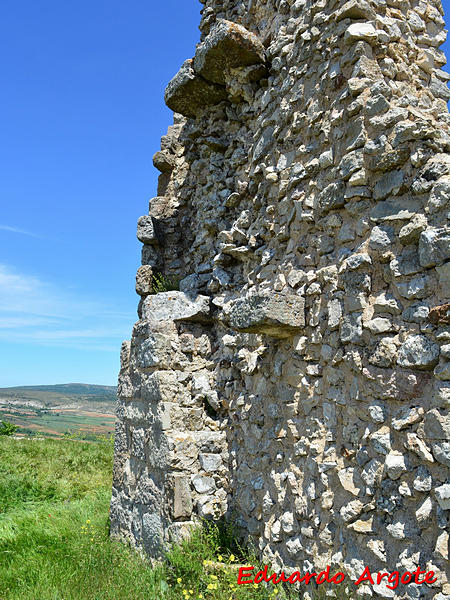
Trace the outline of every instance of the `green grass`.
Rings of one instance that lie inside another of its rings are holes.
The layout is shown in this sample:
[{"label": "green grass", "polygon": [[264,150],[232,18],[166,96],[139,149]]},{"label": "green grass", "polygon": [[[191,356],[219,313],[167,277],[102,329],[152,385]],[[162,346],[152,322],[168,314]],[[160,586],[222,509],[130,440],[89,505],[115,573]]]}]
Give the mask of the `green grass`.
[{"label": "green grass", "polygon": [[111,494],[112,442],[84,443],[70,439],[22,439],[0,438],[0,600],[197,600],[258,600],[298,598],[300,594],[270,587],[236,586],[237,571],[229,568],[237,563],[257,564],[256,560],[237,544],[229,527],[210,526],[196,529],[191,538],[173,549],[162,564],[154,568],[137,553],[109,537],[109,503]]}]

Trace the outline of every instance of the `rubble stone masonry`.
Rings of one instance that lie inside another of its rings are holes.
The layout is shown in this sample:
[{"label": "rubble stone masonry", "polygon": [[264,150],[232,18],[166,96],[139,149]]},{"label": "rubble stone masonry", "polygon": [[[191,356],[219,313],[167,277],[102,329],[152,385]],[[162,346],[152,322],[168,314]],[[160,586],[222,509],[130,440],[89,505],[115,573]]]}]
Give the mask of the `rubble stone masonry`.
[{"label": "rubble stone masonry", "polygon": [[[442,70],[446,58],[439,49],[445,38],[441,0],[204,0],[200,44],[167,87],[165,99],[176,115],[153,162],[161,172],[156,198],[151,199],[149,213],[138,220],[138,236],[144,247],[135,287],[141,299],[131,339],[122,348],[111,521],[112,532],[156,558],[171,542],[186,534],[199,517],[231,517],[275,571],[339,569],[356,579],[368,565],[372,571],[434,570],[438,578],[432,585],[361,586],[360,593],[387,598],[450,598],[450,584],[447,580],[450,442],[450,330],[450,155],[447,73]],[[154,276],[179,283],[179,289],[152,294]]]}]

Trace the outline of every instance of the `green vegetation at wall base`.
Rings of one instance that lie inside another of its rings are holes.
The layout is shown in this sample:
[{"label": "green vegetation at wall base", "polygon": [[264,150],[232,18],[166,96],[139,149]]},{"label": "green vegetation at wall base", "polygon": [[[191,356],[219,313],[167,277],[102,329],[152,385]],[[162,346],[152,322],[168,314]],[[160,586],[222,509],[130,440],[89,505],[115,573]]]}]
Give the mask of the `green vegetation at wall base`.
[{"label": "green vegetation at wall base", "polygon": [[[215,525],[200,527],[194,531],[190,539],[175,547],[161,565],[153,567],[136,552],[109,536],[109,509],[113,451],[111,439],[104,438],[88,443],[74,439],[20,439],[1,437],[0,442],[0,600],[283,600],[304,597],[297,592],[260,586],[237,586],[237,563],[257,564],[255,558],[237,544],[230,527]],[[311,598],[318,598],[311,589]]]}]

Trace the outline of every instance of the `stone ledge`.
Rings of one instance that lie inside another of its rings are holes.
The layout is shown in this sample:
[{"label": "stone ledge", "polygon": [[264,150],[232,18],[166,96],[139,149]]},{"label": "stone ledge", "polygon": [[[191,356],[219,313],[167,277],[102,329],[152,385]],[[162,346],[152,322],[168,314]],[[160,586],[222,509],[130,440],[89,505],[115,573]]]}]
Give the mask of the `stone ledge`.
[{"label": "stone ledge", "polygon": [[[249,67],[256,65],[261,65],[261,69],[249,75],[251,80],[256,80],[264,75],[265,51],[261,41],[253,34],[240,25],[221,18],[201,45],[197,49],[195,57],[184,62],[180,70],[169,83],[165,92],[165,101],[168,107],[174,111],[188,117],[195,118],[198,112],[206,107],[217,104],[228,97],[226,88],[227,78],[233,69]],[[163,168],[170,168],[164,162]]]},{"label": "stone ledge", "polygon": [[154,219],[149,215],[145,215],[138,218],[137,229],[137,237],[142,243],[150,245],[157,245],[159,242],[159,237],[157,229],[157,225]]},{"label": "stone ledge", "polygon": [[231,328],[237,331],[251,333],[264,334],[278,338],[290,337],[305,327],[305,300],[301,296],[273,293],[275,294],[257,294],[234,301],[231,306],[229,323]]},{"label": "stone ledge", "polygon": [[194,69],[200,76],[209,81],[222,85],[226,85],[226,73],[231,69],[253,65],[265,62],[265,50],[261,42],[257,37],[242,26],[227,20],[220,19],[203,42],[198,48],[194,60]]},{"label": "stone ledge", "polygon": [[207,81],[196,74],[192,66],[192,58],[184,63],[179,71],[169,83],[165,92],[165,102],[168,107],[175,112],[194,119],[198,111],[207,106],[218,104],[227,97],[225,88]]},{"label": "stone ledge", "polygon": [[194,300],[181,291],[173,291],[171,292],[162,292],[155,295],[147,296],[143,302],[142,307],[142,319],[150,321],[206,321],[210,319],[210,297],[198,295]]}]

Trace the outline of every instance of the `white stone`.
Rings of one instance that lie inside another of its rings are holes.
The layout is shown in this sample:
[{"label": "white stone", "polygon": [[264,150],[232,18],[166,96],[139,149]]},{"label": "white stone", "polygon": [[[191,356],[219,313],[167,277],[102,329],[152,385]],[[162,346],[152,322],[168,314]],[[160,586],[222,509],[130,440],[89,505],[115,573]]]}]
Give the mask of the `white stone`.
[{"label": "white stone", "polygon": [[142,309],[143,319],[151,321],[184,320],[205,320],[210,313],[209,298],[205,296],[198,296],[194,299],[179,291],[174,291],[170,292],[162,292],[151,296],[147,296],[143,302]]},{"label": "white stone", "polygon": [[444,484],[444,485],[437,487],[434,491],[438,502],[440,506],[443,510],[450,510],[450,484]]},{"label": "white stone", "polygon": [[387,473],[390,478],[394,480],[399,478],[403,472],[407,470],[404,457],[401,453],[395,452],[390,452],[386,458],[385,466]]},{"label": "white stone", "polygon": [[344,40],[348,42],[353,42],[359,40],[363,40],[369,42],[376,41],[377,37],[377,32],[374,26],[370,23],[359,22],[361,23],[355,23],[349,26],[344,35]]},{"label": "white stone", "polygon": [[432,502],[429,496],[418,508],[415,513],[419,526],[425,526],[428,522],[432,512],[433,507]]},{"label": "white stone", "polygon": [[209,494],[213,492],[216,488],[216,486],[213,478],[198,475],[193,477],[192,482],[196,491],[200,494]]}]

